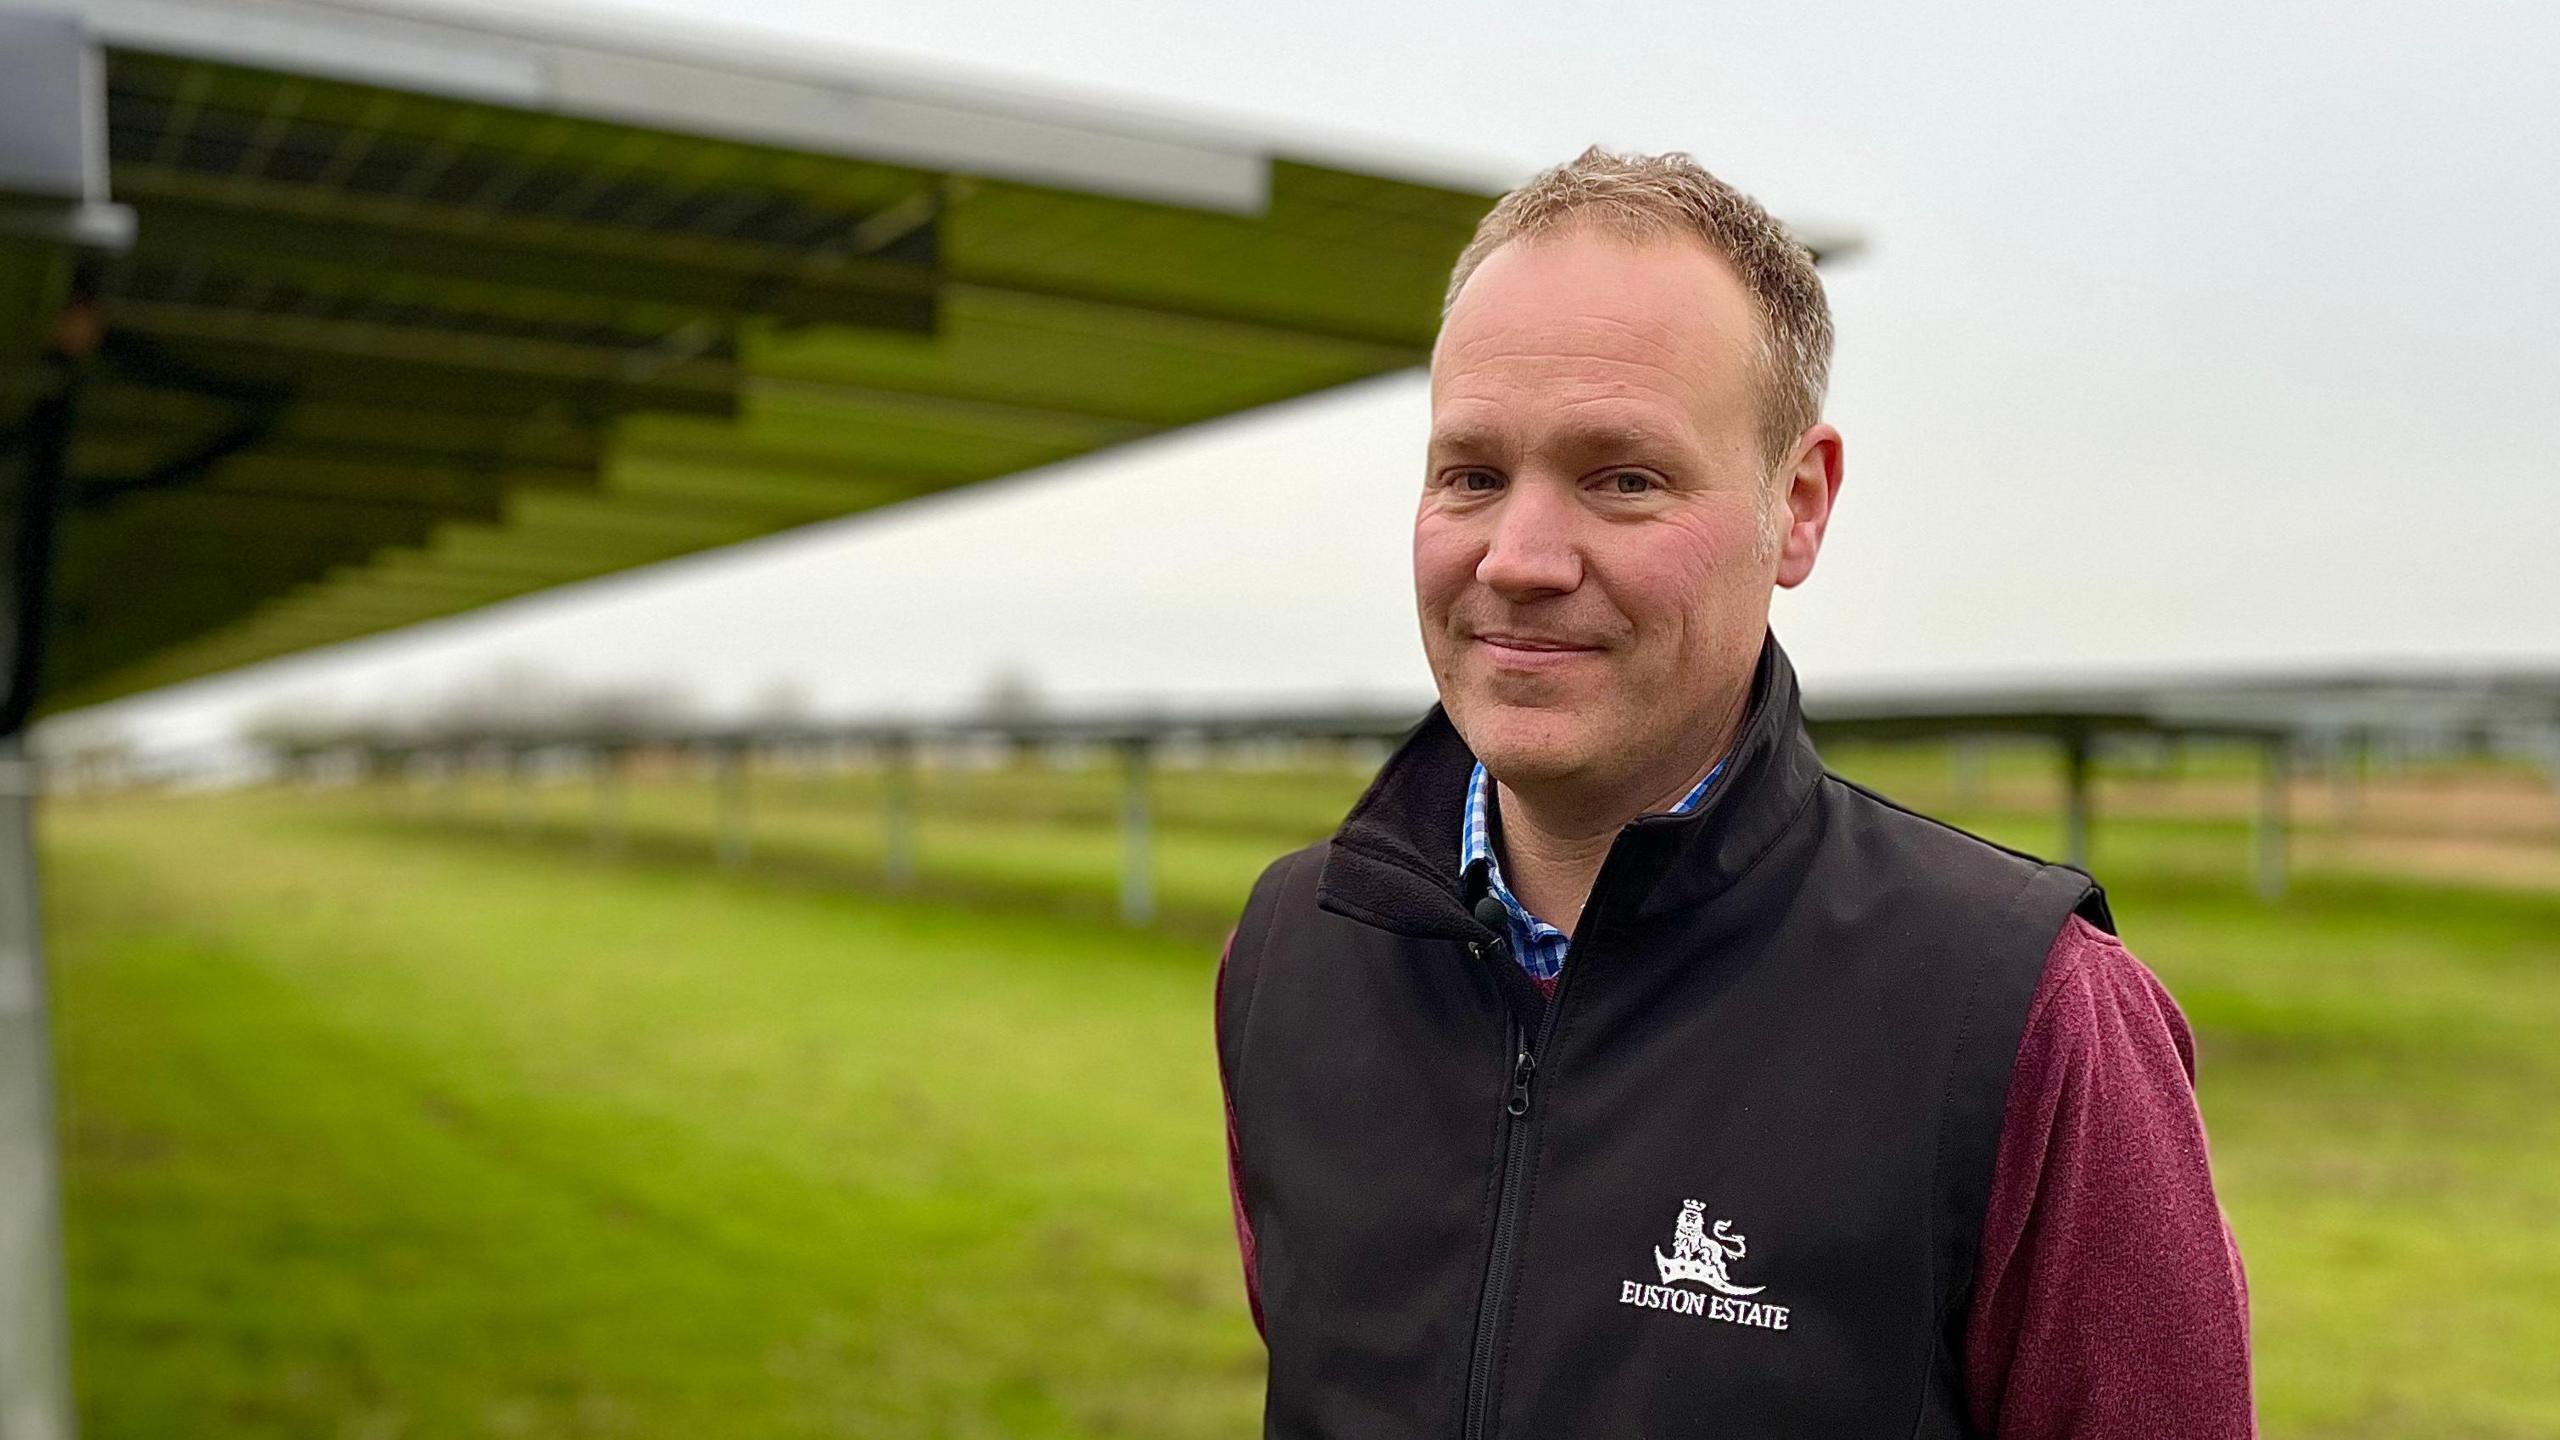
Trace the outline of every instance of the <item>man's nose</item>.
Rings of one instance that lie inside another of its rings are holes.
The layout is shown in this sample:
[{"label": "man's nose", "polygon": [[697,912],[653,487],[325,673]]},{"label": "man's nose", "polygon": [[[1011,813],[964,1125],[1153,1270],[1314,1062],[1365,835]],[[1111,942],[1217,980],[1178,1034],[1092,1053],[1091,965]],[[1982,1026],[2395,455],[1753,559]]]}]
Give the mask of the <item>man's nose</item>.
[{"label": "man's nose", "polygon": [[1486,548],[1474,572],[1480,582],[1510,598],[1527,598],[1541,593],[1568,592],[1579,586],[1582,562],[1574,541],[1572,501],[1554,484],[1524,479],[1516,480],[1489,510]]}]

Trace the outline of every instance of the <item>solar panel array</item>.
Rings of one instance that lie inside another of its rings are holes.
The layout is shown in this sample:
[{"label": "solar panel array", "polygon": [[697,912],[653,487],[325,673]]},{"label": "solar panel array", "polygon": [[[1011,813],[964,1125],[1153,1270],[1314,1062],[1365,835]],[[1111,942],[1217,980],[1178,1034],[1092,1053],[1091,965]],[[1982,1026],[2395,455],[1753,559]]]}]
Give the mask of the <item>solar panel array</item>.
[{"label": "solar panel array", "polygon": [[654,128],[123,45],[104,52],[109,194],[134,211],[138,236],[103,285],[109,329],[80,399],[44,709],[84,704],[1070,458],[1194,422],[1421,362],[1447,269],[1489,196],[1276,159],[1259,213],[1184,206]]}]

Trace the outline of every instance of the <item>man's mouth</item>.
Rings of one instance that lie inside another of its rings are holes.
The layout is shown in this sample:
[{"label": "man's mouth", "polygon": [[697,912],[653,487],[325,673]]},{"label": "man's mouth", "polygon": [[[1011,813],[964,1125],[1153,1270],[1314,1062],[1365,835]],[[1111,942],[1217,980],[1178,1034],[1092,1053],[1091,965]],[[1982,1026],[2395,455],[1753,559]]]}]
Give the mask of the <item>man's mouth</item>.
[{"label": "man's mouth", "polygon": [[1571,662],[1576,657],[1596,653],[1600,647],[1558,637],[1498,632],[1483,632],[1474,637],[1496,664],[1512,668],[1537,669]]}]

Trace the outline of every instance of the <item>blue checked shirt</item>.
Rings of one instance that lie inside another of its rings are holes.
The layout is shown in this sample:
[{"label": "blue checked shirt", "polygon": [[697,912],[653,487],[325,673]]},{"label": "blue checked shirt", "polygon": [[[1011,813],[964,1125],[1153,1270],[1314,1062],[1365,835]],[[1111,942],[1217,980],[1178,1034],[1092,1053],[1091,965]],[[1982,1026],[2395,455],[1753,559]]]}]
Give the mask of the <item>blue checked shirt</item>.
[{"label": "blue checked shirt", "polygon": [[[1479,761],[1472,771],[1464,807],[1460,853],[1462,882],[1479,862],[1485,867],[1488,890],[1505,909],[1511,951],[1529,975],[1545,982],[1559,977],[1570,943],[1570,935],[1531,914],[1507,887],[1490,839],[1492,787],[1486,767]],[[1668,813],[1685,815],[1699,804],[1722,771],[1726,762],[1721,758],[1708,774]]]}]

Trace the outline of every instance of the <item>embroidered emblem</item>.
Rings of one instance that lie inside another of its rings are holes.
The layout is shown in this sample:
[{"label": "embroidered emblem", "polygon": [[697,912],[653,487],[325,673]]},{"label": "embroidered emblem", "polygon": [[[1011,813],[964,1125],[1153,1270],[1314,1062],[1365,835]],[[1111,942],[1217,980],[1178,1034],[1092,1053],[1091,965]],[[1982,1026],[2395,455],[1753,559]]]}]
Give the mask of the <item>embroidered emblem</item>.
[{"label": "embroidered emblem", "polygon": [[1711,1236],[1707,1230],[1702,1202],[1692,1199],[1686,1201],[1676,1223],[1672,1254],[1666,1257],[1657,1246],[1654,1252],[1661,1280],[1665,1285],[1677,1280],[1695,1280],[1716,1291],[1738,1297],[1759,1294],[1766,1286],[1736,1286],[1731,1282],[1726,1266],[1727,1259],[1738,1260],[1747,1256],[1746,1237],[1730,1234],[1730,1220],[1716,1220]]},{"label": "embroidered emblem", "polygon": [[[1766,1290],[1766,1285],[1735,1285],[1727,1264],[1747,1258],[1747,1237],[1732,1233],[1730,1220],[1716,1220],[1710,1228],[1703,1201],[1688,1199],[1675,1222],[1671,1253],[1665,1254],[1658,1245],[1653,1251],[1661,1284],[1650,1284],[1637,1280],[1622,1281],[1619,1303],[1772,1330],[1788,1329],[1788,1307],[1747,1299]],[[1681,1288],[1680,1281],[1704,1285],[1712,1294]]]}]

